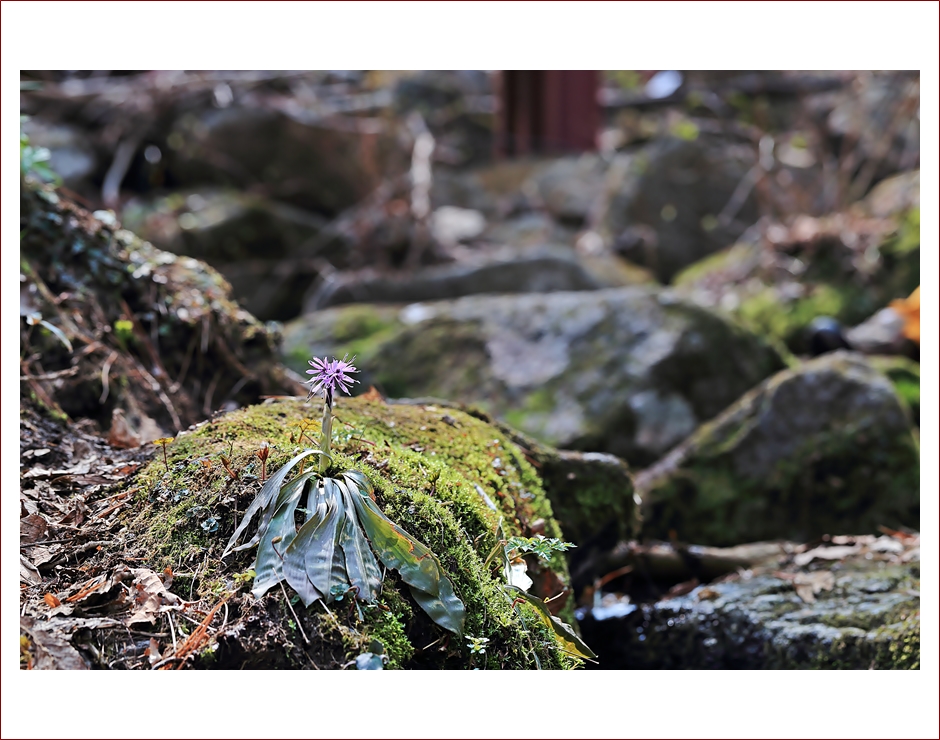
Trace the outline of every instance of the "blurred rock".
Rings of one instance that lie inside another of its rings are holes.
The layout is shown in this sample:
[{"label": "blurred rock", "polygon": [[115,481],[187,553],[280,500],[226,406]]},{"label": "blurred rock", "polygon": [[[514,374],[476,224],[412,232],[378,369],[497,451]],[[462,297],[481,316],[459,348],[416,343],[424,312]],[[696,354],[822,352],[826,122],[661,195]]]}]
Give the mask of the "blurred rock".
[{"label": "blurred rock", "polygon": [[833,531],[874,532],[878,526],[920,528],[920,460],[909,414],[888,379],[858,354],[840,351],[809,361],[796,368],[779,373],[736,402],[649,469],[636,475],[636,484],[643,501],[644,535],[665,540],[672,529],[683,542],[722,546],[749,540],[784,538],[804,541]]},{"label": "blurred rock", "polygon": [[93,188],[90,181],[95,171],[98,161],[95,148],[90,138],[79,128],[68,124],[52,123],[35,118],[31,118],[22,124],[22,131],[29,136],[31,146],[48,148],[50,152],[49,167],[61,177],[64,184],[86,194]]},{"label": "blurred rock", "polygon": [[550,163],[532,177],[533,188],[547,212],[558,222],[577,227],[585,224],[592,212],[598,210],[599,200],[604,194],[606,166],[599,156],[587,154],[579,157],[562,158]]},{"label": "blurred rock", "polygon": [[320,281],[305,301],[305,313],[340,304],[365,302],[378,303],[408,303],[443,300],[478,294],[544,293],[587,290],[621,286],[640,282],[628,268],[617,264],[617,258],[580,258],[571,250],[560,245],[548,244],[529,248],[498,247],[465,249],[455,252],[457,259],[451,263],[414,270],[388,273],[370,269],[335,274],[329,281]]},{"label": "blurred rock", "polygon": [[603,225],[617,250],[627,259],[650,268],[662,282],[668,282],[682,269],[698,260],[731,244],[758,218],[757,204],[753,192],[747,193],[725,222],[721,217],[737,188],[756,162],[756,154],[752,145],[736,143],[713,135],[696,133],[694,138],[667,137],[653,142],[628,159],[619,170],[622,174],[614,188]]},{"label": "blurred rock", "polygon": [[374,380],[389,397],[432,396],[479,404],[517,428],[555,446],[614,453],[632,463],[650,463],[769,374],[784,367],[780,357],[760,339],[717,316],[656,289],[631,287],[591,291],[467,297],[452,301],[412,304],[395,315],[361,306],[332,309],[308,315],[286,326],[284,350],[291,363],[315,346],[341,356],[345,351],[357,353],[363,366],[373,368]]},{"label": "blurred rock", "polygon": [[343,121],[320,120],[296,101],[281,101],[283,111],[268,107],[235,104],[221,110],[209,109],[181,115],[168,134],[167,169],[179,188],[189,188],[216,185],[259,189],[267,196],[322,215],[333,216],[367,196],[388,176],[406,171],[410,153],[397,139],[391,127],[375,119],[350,118]]},{"label": "blurred rock", "polygon": [[902,211],[889,218],[870,218],[855,208],[818,219],[803,215],[780,222],[762,222],[755,236],[689,267],[675,278],[677,292],[695,302],[727,311],[753,331],[786,344],[794,353],[810,353],[811,323],[820,316],[828,316],[845,326],[859,325],[893,300],[908,295],[920,284],[920,236],[919,209]]},{"label": "blurred rock", "polygon": [[122,218],[127,227],[161,248],[179,255],[188,255],[207,262],[222,273],[231,284],[235,298],[253,314],[264,320],[283,320],[297,315],[301,309],[304,292],[319,274],[317,257],[341,260],[340,245],[323,237],[324,221],[295,207],[232,190],[205,189],[198,191],[182,191],[152,200],[134,199],[124,207]]},{"label": "blurred rock", "polygon": [[886,218],[902,214],[912,209],[920,209],[920,170],[914,170],[896,175],[882,181],[876,185],[860,205],[869,214],[877,218]]}]

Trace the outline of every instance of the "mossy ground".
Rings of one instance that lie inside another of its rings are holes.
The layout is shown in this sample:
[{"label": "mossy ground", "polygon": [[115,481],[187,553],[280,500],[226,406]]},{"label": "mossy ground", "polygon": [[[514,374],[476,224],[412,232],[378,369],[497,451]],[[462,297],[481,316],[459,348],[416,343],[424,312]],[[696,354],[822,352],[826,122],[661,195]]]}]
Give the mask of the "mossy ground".
[{"label": "mossy ground", "polygon": [[[317,635],[319,647],[310,658],[321,667],[353,659],[377,638],[385,645],[390,667],[411,667],[568,668],[578,663],[561,651],[527,606],[517,614],[503,593],[496,563],[483,564],[498,543],[498,526],[501,518],[505,534],[561,536],[536,471],[501,430],[457,410],[430,406],[390,405],[381,400],[361,397],[338,400],[334,422],[333,473],[353,468],[363,471],[375,485],[377,501],[386,515],[431,548],[439,558],[467,609],[466,634],[490,639],[486,655],[471,657],[468,647],[432,624],[399,583],[397,574],[388,571],[379,605],[333,603],[328,610],[318,603],[305,610],[299,602],[293,605],[308,636]],[[154,569],[173,568],[186,595],[215,600],[222,593],[247,587],[251,580],[234,576],[250,567],[254,552],[240,553],[230,562],[218,561],[223,546],[260,486],[260,463],[255,454],[263,441],[270,445],[269,474],[317,437],[322,400],[280,399],[220,416],[178,436],[167,448],[169,470],[160,453],[137,479],[136,509],[126,524],[137,535],[135,549]],[[246,614],[265,608],[286,635],[295,621],[277,588],[258,603],[244,605]],[[556,585],[569,582],[564,558],[557,554],[545,568],[531,561],[530,573],[539,584],[539,570],[554,572]],[[489,509],[477,486],[496,504],[498,511]],[[238,480],[222,464],[223,455]]]}]

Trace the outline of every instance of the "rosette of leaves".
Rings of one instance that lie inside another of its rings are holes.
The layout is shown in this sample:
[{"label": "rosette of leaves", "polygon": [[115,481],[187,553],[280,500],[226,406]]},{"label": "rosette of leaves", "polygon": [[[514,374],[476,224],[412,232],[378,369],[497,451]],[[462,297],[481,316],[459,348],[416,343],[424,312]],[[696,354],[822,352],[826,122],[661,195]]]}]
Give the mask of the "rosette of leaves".
[{"label": "rosette of leaves", "polygon": [[[293,588],[307,607],[319,599],[327,603],[343,598],[351,590],[356,598],[368,602],[374,601],[380,593],[383,577],[376,558],[388,568],[396,570],[410,589],[415,600],[434,622],[459,636],[463,635],[465,610],[439,560],[430,550],[385,516],[374,501],[372,485],[363,473],[352,469],[335,478],[323,477],[317,470],[301,473],[286,483],[288,475],[303,459],[311,455],[326,455],[322,450],[310,449],[297,455],[270,477],[248,509],[227,545],[223,556],[258,545],[254,566],[255,576],[252,592],[257,598],[283,580]],[[254,518],[260,512],[260,523],[254,535],[244,544],[235,546]],[[305,521],[299,529],[295,526],[295,515],[305,495]]]}]

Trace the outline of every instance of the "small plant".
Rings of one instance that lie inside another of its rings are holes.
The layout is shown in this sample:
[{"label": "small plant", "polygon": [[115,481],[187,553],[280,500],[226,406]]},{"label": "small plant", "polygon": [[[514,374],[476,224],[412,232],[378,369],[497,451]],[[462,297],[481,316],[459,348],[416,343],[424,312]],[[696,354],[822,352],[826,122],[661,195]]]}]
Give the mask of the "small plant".
[{"label": "small plant", "polygon": [[28,135],[23,132],[22,124],[29,120],[28,116],[20,115],[20,155],[21,175],[24,179],[50,183],[57,186],[61,184],[61,178],[51,168],[49,164],[51,157],[50,151],[44,147],[31,146]]},{"label": "small plant", "polygon": [[[534,553],[541,559],[547,561],[551,559],[552,553],[557,552],[564,552],[577,546],[572,543],[564,542],[555,538],[547,538],[541,535],[537,535],[531,538],[515,536],[506,541],[506,547],[508,551],[529,552]],[[515,553],[510,556],[512,558]]]},{"label": "small plant", "polygon": [[481,655],[485,654],[487,645],[489,641],[489,639],[485,637],[475,637],[467,636],[468,646],[472,654],[477,654]]},{"label": "small plant", "polygon": [[168,457],[167,458],[166,446],[170,443],[174,441],[173,438],[165,437],[154,440],[153,444],[158,445],[162,447],[165,465],[167,472],[169,472]]},{"label": "small plant", "polygon": [[261,463],[262,467],[260,479],[262,483],[267,479],[266,470],[266,463],[270,453],[270,448],[267,442],[262,442],[259,450],[255,453]]},{"label": "small plant", "polygon": [[[223,556],[258,545],[254,566],[255,575],[252,592],[257,598],[282,581],[287,581],[308,607],[318,599],[328,604],[352,593],[351,603],[376,601],[383,579],[376,557],[387,567],[398,571],[416,601],[436,624],[462,637],[466,611],[436,555],[385,516],[374,501],[372,484],[362,472],[352,469],[335,478],[325,476],[331,464],[330,449],[334,392],[337,388],[347,393],[355,381],[350,374],[358,371],[351,362],[313,358],[309,396],[323,392],[324,404],[319,448],[303,450],[271,475],[247,510],[226,547]],[[319,457],[318,469],[300,473],[285,483],[290,472],[309,456]],[[253,537],[241,546],[236,544],[258,512],[261,520]],[[295,525],[295,514],[306,491],[305,521],[298,531]]]}]

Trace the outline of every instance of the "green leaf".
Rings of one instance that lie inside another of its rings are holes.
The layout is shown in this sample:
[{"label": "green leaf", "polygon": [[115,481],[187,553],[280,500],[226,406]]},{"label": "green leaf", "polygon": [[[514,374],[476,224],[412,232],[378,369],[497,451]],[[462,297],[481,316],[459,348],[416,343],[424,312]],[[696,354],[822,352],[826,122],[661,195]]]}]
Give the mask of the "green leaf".
[{"label": "green leaf", "polygon": [[431,551],[386,517],[369,496],[372,487],[367,478],[358,471],[350,471],[344,474],[351,489],[355,488],[359,495],[351,496],[360,521],[379,559],[387,567],[397,570],[405,582],[412,587],[416,600],[434,621],[442,627],[462,636],[466,609],[454,592],[453,585],[445,574],[442,565]]},{"label": "green leaf", "polygon": [[[284,574],[287,581],[301,596],[307,606],[319,597],[328,602],[334,600],[335,586],[340,586],[344,592],[349,587],[340,539],[345,513],[341,492],[333,479],[327,478],[317,482],[318,500],[315,507],[308,504],[308,508],[324,514],[312,516],[297,533],[284,555]],[[325,511],[321,508],[319,500],[325,501]]]},{"label": "green leaf", "polygon": [[345,557],[346,569],[350,584],[358,589],[358,598],[371,602],[377,598],[382,584],[382,573],[357,520],[354,499],[359,492],[343,480],[335,480],[343,494],[345,506],[345,520],[340,540]]},{"label": "green leaf", "polygon": [[566,651],[592,661],[597,658],[596,654],[581,640],[570,626],[550,613],[544,601],[512,585],[507,585],[503,587],[515,598],[523,599],[535,608],[544,624],[553,630],[564,646]]},{"label": "green leaf", "polygon": [[[264,534],[274,514],[274,507],[269,506],[274,500],[288,474],[299,461],[310,454],[323,454],[318,450],[311,449],[300,453],[279,469],[267,480],[259,493],[249,506],[241,522],[234,532],[222,554],[223,559],[228,553],[244,550],[258,543]],[[254,536],[246,543],[237,547],[233,547],[259,510],[264,511],[258,530]]]},{"label": "green leaf", "polygon": [[274,512],[258,550],[253,568],[256,574],[253,584],[252,593],[258,599],[283,578],[283,554],[295,537],[294,513],[305,486],[314,473],[306,473],[282,487],[272,507]]}]

